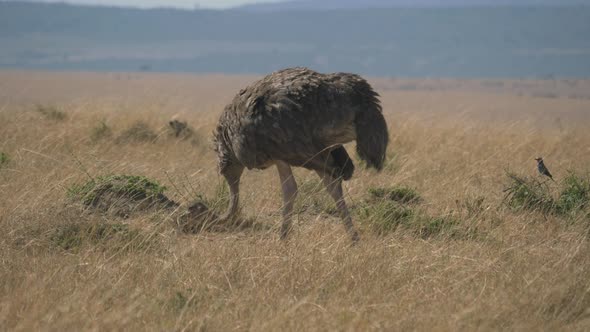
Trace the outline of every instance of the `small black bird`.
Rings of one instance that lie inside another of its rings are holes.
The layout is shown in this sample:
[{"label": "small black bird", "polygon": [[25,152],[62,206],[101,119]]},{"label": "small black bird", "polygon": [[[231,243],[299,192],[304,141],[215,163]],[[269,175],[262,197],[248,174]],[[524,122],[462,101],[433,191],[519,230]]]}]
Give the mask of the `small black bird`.
[{"label": "small black bird", "polygon": [[554,182],[552,174],[549,171],[545,165],[542,158],[540,157],[534,159],[537,161],[537,167],[540,174],[547,176],[553,180]]}]

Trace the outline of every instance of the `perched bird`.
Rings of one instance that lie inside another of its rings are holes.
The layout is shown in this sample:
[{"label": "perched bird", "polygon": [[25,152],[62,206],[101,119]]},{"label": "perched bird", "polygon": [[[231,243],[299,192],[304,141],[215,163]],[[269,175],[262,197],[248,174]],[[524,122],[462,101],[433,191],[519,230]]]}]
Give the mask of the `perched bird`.
[{"label": "perched bird", "polygon": [[534,159],[537,161],[537,168],[540,174],[547,176],[552,180],[554,181],[552,174],[549,171],[545,165],[543,159],[540,157]]},{"label": "perched bird", "polygon": [[355,167],[343,144],[356,140],[358,156],[370,167],[380,170],[383,166],[389,135],[378,96],[366,80],[357,75],[348,73],[321,74],[306,68],[298,67],[277,71],[241,90],[225,108],[221,115],[214,133],[215,150],[218,156],[219,171],[225,177],[230,189],[230,202],[226,213],[219,218],[223,221],[237,215],[238,207],[240,178],[244,169],[263,169],[276,165],[279,174],[284,203],[282,214],[281,238],[285,239],[290,229],[293,207],[297,191],[297,186],[290,166],[302,167],[315,171],[322,180],[327,190],[335,202],[346,229],[354,241],[358,241],[358,234],[353,226],[351,217],[343,198],[342,181],[351,179]]}]

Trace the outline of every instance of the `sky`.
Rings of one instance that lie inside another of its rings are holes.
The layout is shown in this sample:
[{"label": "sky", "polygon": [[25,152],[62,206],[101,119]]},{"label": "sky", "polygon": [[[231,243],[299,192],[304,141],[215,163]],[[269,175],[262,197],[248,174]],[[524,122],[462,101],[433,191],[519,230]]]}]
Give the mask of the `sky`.
[{"label": "sky", "polygon": [[[234,7],[246,4],[259,3],[263,2],[267,3],[274,2],[283,2],[288,0],[166,0],[84,0],[24,0],[24,1],[47,2],[53,2],[92,5],[101,5],[131,7],[149,8],[160,7],[170,7],[188,9],[202,8],[221,9]],[[578,0],[579,3],[590,3],[590,0]],[[516,4],[520,0],[509,0]],[[558,3],[562,0],[552,0],[556,3]],[[571,0],[568,2],[576,2],[575,0]],[[444,0],[440,1],[444,4]],[[362,0],[358,2],[362,3]],[[507,1],[501,1],[504,3]]]},{"label": "sky", "polygon": [[234,7],[245,4],[260,2],[278,2],[281,0],[263,0],[265,1],[255,0],[166,0],[168,1],[160,0],[105,0],[107,1],[96,0],[39,0],[43,2],[53,2],[82,4],[93,5],[104,5],[125,6],[129,6],[145,8],[160,7],[172,7],[192,9],[196,7],[205,8],[215,8],[217,9]]}]

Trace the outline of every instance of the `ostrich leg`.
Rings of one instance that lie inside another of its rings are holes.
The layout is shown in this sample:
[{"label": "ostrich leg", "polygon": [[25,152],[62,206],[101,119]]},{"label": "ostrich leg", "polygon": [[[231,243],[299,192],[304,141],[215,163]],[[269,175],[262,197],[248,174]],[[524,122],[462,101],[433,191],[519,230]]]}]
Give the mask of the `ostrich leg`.
[{"label": "ostrich leg", "polygon": [[283,220],[280,233],[280,237],[284,240],[287,236],[291,228],[292,218],[292,213],[295,199],[297,195],[297,185],[292,173],[291,167],[286,163],[281,161],[277,161],[276,164],[278,170],[281,183],[281,187],[283,194]]},{"label": "ostrich leg", "polygon": [[351,216],[349,211],[346,205],[343,195],[342,182],[342,178],[334,178],[330,175],[322,171],[316,171],[322,180],[327,190],[336,203],[337,209],[343,221],[346,230],[350,235],[353,242],[355,243],[359,241],[359,235],[353,225]]},{"label": "ostrich leg", "polygon": [[226,221],[230,219],[234,218],[238,211],[239,201],[239,189],[240,179],[243,172],[244,168],[243,166],[235,166],[235,165],[224,170],[223,174],[229,186],[230,192],[230,197],[229,206],[226,212],[221,216],[219,218],[220,221]]}]

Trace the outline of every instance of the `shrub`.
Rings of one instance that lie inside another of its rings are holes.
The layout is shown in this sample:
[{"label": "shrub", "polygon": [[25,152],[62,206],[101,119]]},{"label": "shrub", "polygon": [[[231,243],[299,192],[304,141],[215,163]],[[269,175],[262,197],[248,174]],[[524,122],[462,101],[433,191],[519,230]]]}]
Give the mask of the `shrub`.
[{"label": "shrub", "polygon": [[46,106],[38,104],[35,109],[36,111],[46,117],[47,119],[59,121],[65,120],[67,118],[67,114],[56,107],[54,106]]},{"label": "shrub", "polygon": [[583,178],[571,172],[563,181],[564,188],[561,191],[556,206],[557,212],[561,214],[574,214],[578,211],[584,210],[590,199],[590,180]]},{"label": "shrub", "polygon": [[170,121],[169,122],[169,131],[170,135],[180,139],[187,139],[192,137],[194,133],[194,131],[192,127],[188,125],[188,122],[175,119]]},{"label": "shrub", "polygon": [[91,134],[90,137],[93,142],[99,141],[100,140],[104,138],[107,138],[112,136],[112,132],[111,128],[107,125],[105,120],[101,120],[96,126],[92,128]]},{"label": "shrub", "polygon": [[117,139],[117,142],[121,143],[128,142],[151,142],[156,141],[157,135],[149,126],[149,125],[142,121],[138,121],[131,126],[122,133],[120,135]]},{"label": "shrub", "polygon": [[555,202],[549,192],[549,188],[546,184],[546,182],[541,182],[537,179],[520,176],[516,174],[508,172],[507,175],[510,182],[508,187],[503,191],[507,193],[504,199],[508,206],[515,210],[537,210],[546,213],[552,212],[555,206]]},{"label": "shrub", "polygon": [[507,173],[511,183],[505,191],[507,194],[505,199],[510,207],[516,210],[537,210],[545,213],[549,213],[566,216],[567,215],[574,216],[577,212],[585,210],[590,200],[590,179],[582,177],[572,172],[560,184],[560,191],[557,199],[554,199],[549,192],[549,187],[545,182],[516,175],[512,173]]}]

